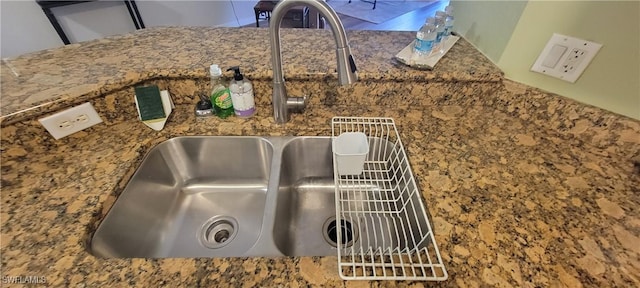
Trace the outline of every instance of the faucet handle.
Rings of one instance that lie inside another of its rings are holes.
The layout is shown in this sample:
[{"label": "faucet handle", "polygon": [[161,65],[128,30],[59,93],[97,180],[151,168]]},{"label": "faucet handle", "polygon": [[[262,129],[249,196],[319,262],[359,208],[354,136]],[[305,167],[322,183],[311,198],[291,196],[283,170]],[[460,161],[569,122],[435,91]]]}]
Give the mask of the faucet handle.
[{"label": "faucet handle", "polygon": [[306,107],[306,103],[308,98],[306,94],[301,97],[288,97],[286,102],[287,108],[290,112],[297,113],[302,113]]}]

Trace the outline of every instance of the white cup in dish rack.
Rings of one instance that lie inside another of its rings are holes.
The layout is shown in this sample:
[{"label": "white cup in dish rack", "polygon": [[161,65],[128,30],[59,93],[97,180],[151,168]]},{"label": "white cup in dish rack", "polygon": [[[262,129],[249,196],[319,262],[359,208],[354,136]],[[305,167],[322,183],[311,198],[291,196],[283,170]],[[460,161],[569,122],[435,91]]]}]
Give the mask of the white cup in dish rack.
[{"label": "white cup in dish rack", "polygon": [[364,169],[364,163],[369,150],[369,146],[367,136],[361,132],[346,132],[341,134],[333,140],[332,146],[333,152],[336,156],[337,167],[339,175],[358,175],[362,173]]}]

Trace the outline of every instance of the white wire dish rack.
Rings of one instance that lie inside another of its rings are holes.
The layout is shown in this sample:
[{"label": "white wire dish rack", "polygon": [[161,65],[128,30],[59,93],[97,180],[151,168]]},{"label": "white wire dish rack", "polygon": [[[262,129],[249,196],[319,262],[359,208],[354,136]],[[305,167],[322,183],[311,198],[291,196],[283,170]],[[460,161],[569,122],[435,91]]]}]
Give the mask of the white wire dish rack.
[{"label": "white wire dish rack", "polygon": [[346,132],[362,132],[367,136],[369,147],[362,174],[356,175],[339,175],[337,168],[336,154],[334,153],[334,177],[336,189],[336,202],[338,266],[340,276],[347,280],[426,280],[435,281],[446,280],[448,276],[438,249],[430,223],[407,158],[393,119],[388,118],[340,117],[333,117],[332,122],[332,140]]}]

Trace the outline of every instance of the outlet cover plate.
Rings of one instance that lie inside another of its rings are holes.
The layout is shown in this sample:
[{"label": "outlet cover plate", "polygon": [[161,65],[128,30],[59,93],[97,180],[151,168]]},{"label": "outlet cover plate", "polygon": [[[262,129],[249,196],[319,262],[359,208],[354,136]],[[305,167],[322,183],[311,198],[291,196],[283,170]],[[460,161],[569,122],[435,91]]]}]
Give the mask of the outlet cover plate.
[{"label": "outlet cover plate", "polygon": [[88,102],[57,113],[40,119],[38,120],[45,128],[56,140],[87,128],[102,122],[102,120],[99,115],[91,104]]},{"label": "outlet cover plate", "polygon": [[531,68],[531,71],[542,73],[568,82],[575,83],[602,46],[601,44],[584,40],[577,38],[554,33],[538,58]]}]

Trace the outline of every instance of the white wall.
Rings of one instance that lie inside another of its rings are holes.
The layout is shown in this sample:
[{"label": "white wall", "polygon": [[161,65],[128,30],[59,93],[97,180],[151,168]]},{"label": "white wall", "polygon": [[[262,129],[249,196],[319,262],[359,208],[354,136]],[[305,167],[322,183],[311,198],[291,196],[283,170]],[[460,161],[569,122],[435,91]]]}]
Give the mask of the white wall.
[{"label": "white wall", "polygon": [[[144,23],[146,27],[163,26],[187,26],[234,27],[247,25],[255,22],[253,7],[258,0],[211,0],[207,1],[179,0],[168,1],[158,0],[137,0],[137,5]],[[34,0],[0,0],[0,57],[5,58],[45,49],[63,46],[62,42],[39,6]],[[122,34],[134,31],[135,27],[123,1],[104,0],[53,8],[52,10],[69,39],[72,43],[91,40],[108,36]]]}]

